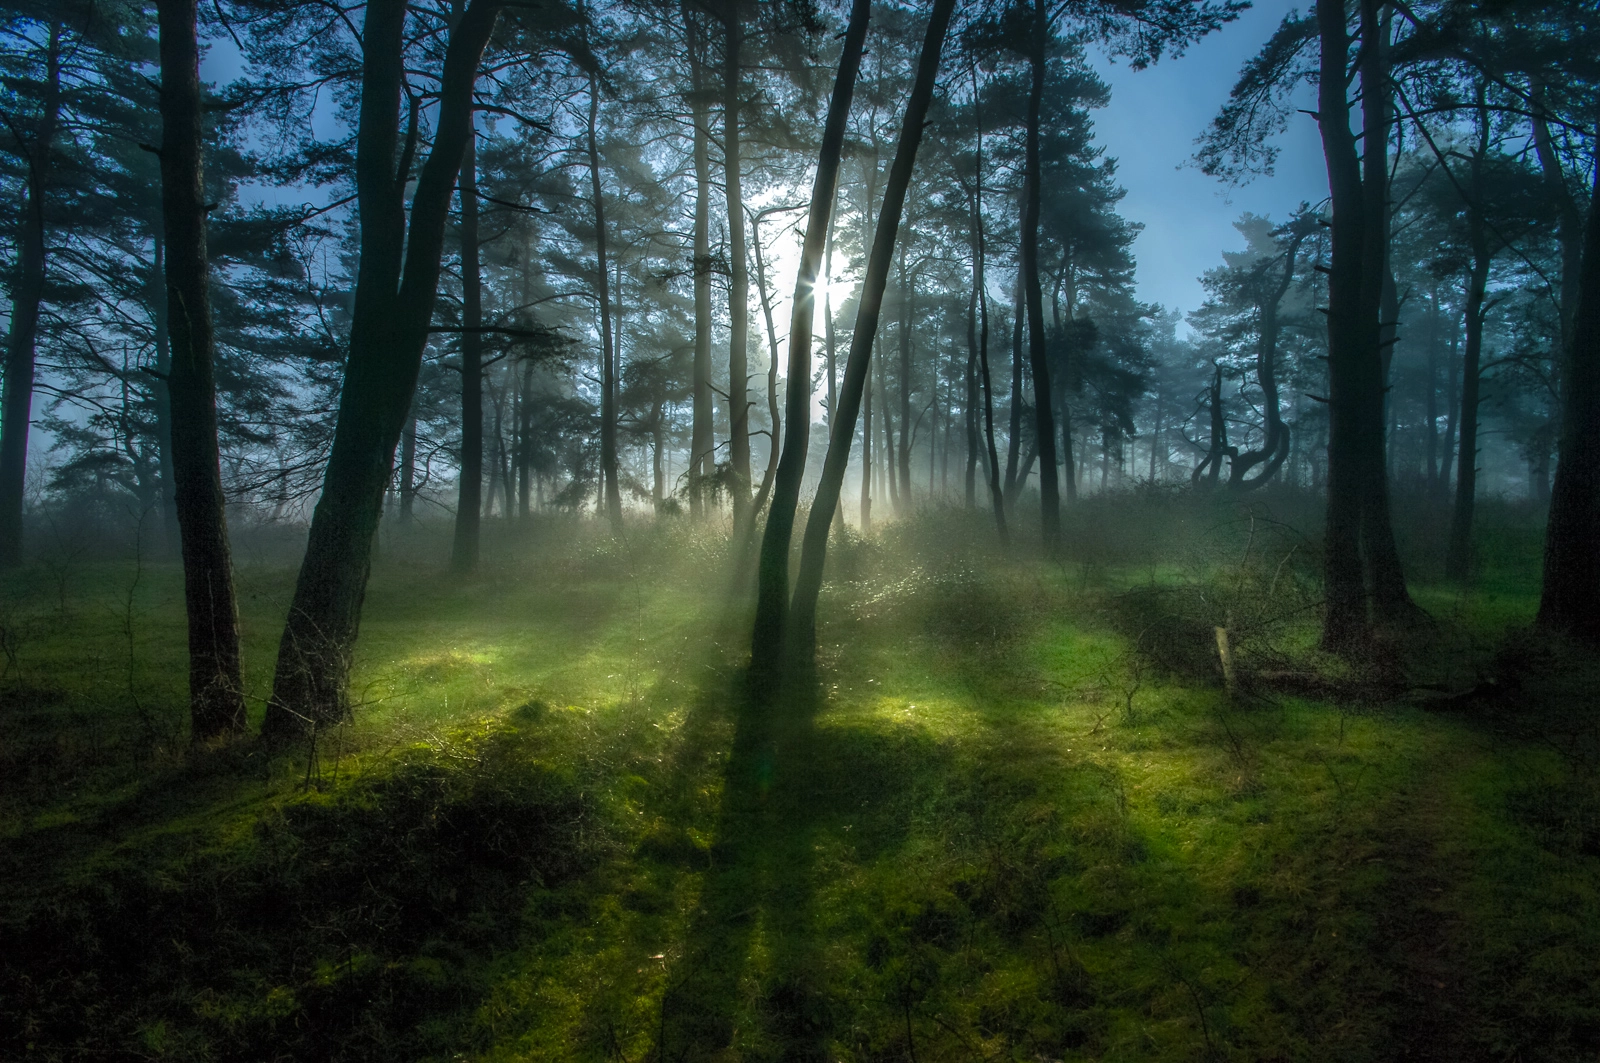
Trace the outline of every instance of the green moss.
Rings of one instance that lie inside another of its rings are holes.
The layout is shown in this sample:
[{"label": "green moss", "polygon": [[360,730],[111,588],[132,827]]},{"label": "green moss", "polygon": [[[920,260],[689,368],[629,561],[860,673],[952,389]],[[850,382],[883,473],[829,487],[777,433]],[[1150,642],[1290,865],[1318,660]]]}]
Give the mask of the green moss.
[{"label": "green moss", "polygon": [[[803,1059],[1389,1060],[1424,1051],[1448,1058],[1586,1059],[1600,1046],[1600,743],[1586,706],[1595,665],[1578,652],[1508,638],[1532,613],[1535,550],[1512,551],[1471,590],[1419,585],[1438,627],[1395,638],[1379,677],[1316,654],[1311,555],[1261,509],[1154,496],[1085,506],[1065,565],[999,555],[981,522],[953,512],[845,543],[823,601],[819,685],[775,710],[747,704],[737,667],[746,629],[723,599],[724,547],[674,521],[611,538],[581,523],[555,522],[491,543],[483,579],[459,580],[427,563],[436,542],[391,540],[373,578],[355,672],[356,720],[305,752],[269,758],[246,745],[194,752],[183,747],[181,598],[171,566],[145,565],[127,617],[132,566],[86,566],[61,590],[45,573],[20,573],[4,588],[20,652],[2,685],[0,1057],[26,1059]],[[292,572],[266,565],[241,570],[252,703],[263,697]],[[1463,714],[1420,709],[1494,669],[1521,684]],[[1246,688],[1230,698],[1215,662],[1215,626],[1232,630]],[[1488,530],[1527,546],[1528,529]]]}]

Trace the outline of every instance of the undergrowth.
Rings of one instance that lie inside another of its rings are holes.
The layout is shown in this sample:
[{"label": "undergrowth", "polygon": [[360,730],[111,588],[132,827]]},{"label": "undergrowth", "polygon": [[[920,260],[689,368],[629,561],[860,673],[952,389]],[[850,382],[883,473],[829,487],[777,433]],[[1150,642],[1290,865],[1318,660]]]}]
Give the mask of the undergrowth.
[{"label": "undergrowth", "polygon": [[[1600,741],[1587,704],[1596,666],[1584,653],[1516,634],[1531,614],[1533,572],[1489,565],[1471,588],[1418,584],[1431,624],[1386,635],[1370,662],[1337,661],[1316,651],[1317,547],[1294,498],[1211,502],[1157,490],[1079,506],[1061,559],[999,550],[982,516],[946,510],[838,543],[822,605],[817,687],[789,690],[781,709],[748,703],[738,667],[747,628],[725,598],[730,561],[718,538],[675,520],[613,536],[574,520],[490,540],[482,579],[462,581],[431,568],[441,544],[431,532],[389,536],[373,580],[355,673],[356,720],[308,750],[270,757],[249,744],[189,751],[182,736],[182,603],[173,566],[150,559],[134,592],[122,563],[19,574],[5,588],[0,764],[0,1058],[205,1060],[1573,1060],[1600,1054]],[[264,556],[241,570],[252,702],[259,705],[292,571]],[[1219,628],[1235,658],[1232,690],[1219,663]]]}]

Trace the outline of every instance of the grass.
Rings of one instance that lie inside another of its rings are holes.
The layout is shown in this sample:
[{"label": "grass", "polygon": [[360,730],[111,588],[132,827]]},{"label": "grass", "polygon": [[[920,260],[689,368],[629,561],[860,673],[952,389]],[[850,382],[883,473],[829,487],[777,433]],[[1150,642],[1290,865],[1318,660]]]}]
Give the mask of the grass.
[{"label": "grass", "polygon": [[[8,665],[0,690],[0,1058],[216,1060],[1568,1060],[1600,1057],[1600,747],[1586,700],[1592,662],[1516,635],[1534,608],[1533,532],[1508,519],[1485,532],[1496,552],[1471,591],[1418,584],[1439,626],[1389,648],[1381,684],[1315,655],[1314,550],[1295,530],[1294,500],[1218,507],[1153,495],[1084,505],[1066,564],[998,556],[980,521],[946,511],[838,545],[823,603],[817,683],[774,712],[748,704],[737,667],[746,628],[727,604],[724,546],[678,521],[610,537],[581,522],[553,520],[491,544],[483,578],[458,580],[427,560],[444,552],[428,535],[388,543],[375,571],[356,664],[357,721],[305,751],[270,758],[247,744],[207,752],[184,748],[181,595],[172,565],[76,562],[20,574],[0,592]],[[293,567],[261,557],[240,566],[251,695],[263,696]],[[1231,630],[1247,685],[1230,698],[1216,666],[1215,626]],[[1450,699],[1490,673],[1522,677],[1479,697]]]}]

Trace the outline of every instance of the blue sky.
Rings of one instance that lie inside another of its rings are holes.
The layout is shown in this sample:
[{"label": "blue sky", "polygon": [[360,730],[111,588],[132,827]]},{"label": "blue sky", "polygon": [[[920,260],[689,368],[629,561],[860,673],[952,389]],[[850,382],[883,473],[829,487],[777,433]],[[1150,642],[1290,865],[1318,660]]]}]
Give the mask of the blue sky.
[{"label": "blue sky", "polygon": [[1097,140],[1118,163],[1118,181],[1127,191],[1120,213],[1146,226],[1135,247],[1139,298],[1188,311],[1197,308],[1204,295],[1197,279],[1202,272],[1221,263],[1221,250],[1242,248],[1243,240],[1230,224],[1246,211],[1283,219],[1303,200],[1318,202],[1328,194],[1317,130],[1310,116],[1296,114],[1282,140],[1276,174],[1233,188],[1201,173],[1192,163],[1194,142],[1225,101],[1242,64],[1259,50],[1294,4],[1283,0],[1258,0],[1251,11],[1190,49],[1182,59],[1167,59],[1141,72],[1101,61],[1095,64],[1112,89],[1110,105],[1094,114]]}]

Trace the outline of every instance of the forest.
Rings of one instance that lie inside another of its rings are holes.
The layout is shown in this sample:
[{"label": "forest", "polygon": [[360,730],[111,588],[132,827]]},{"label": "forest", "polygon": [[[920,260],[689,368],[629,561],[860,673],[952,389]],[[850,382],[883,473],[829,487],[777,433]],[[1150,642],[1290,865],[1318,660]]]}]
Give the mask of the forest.
[{"label": "forest", "polygon": [[[1518,1061],[1600,1061],[1600,6],[1577,0],[943,0],[5,0],[0,5],[0,270],[6,325],[0,417],[0,1059],[26,1061]],[[1158,76],[1163,106],[1116,110],[1125,87]],[[1285,195],[1285,171],[1309,159],[1310,192]]]}]

